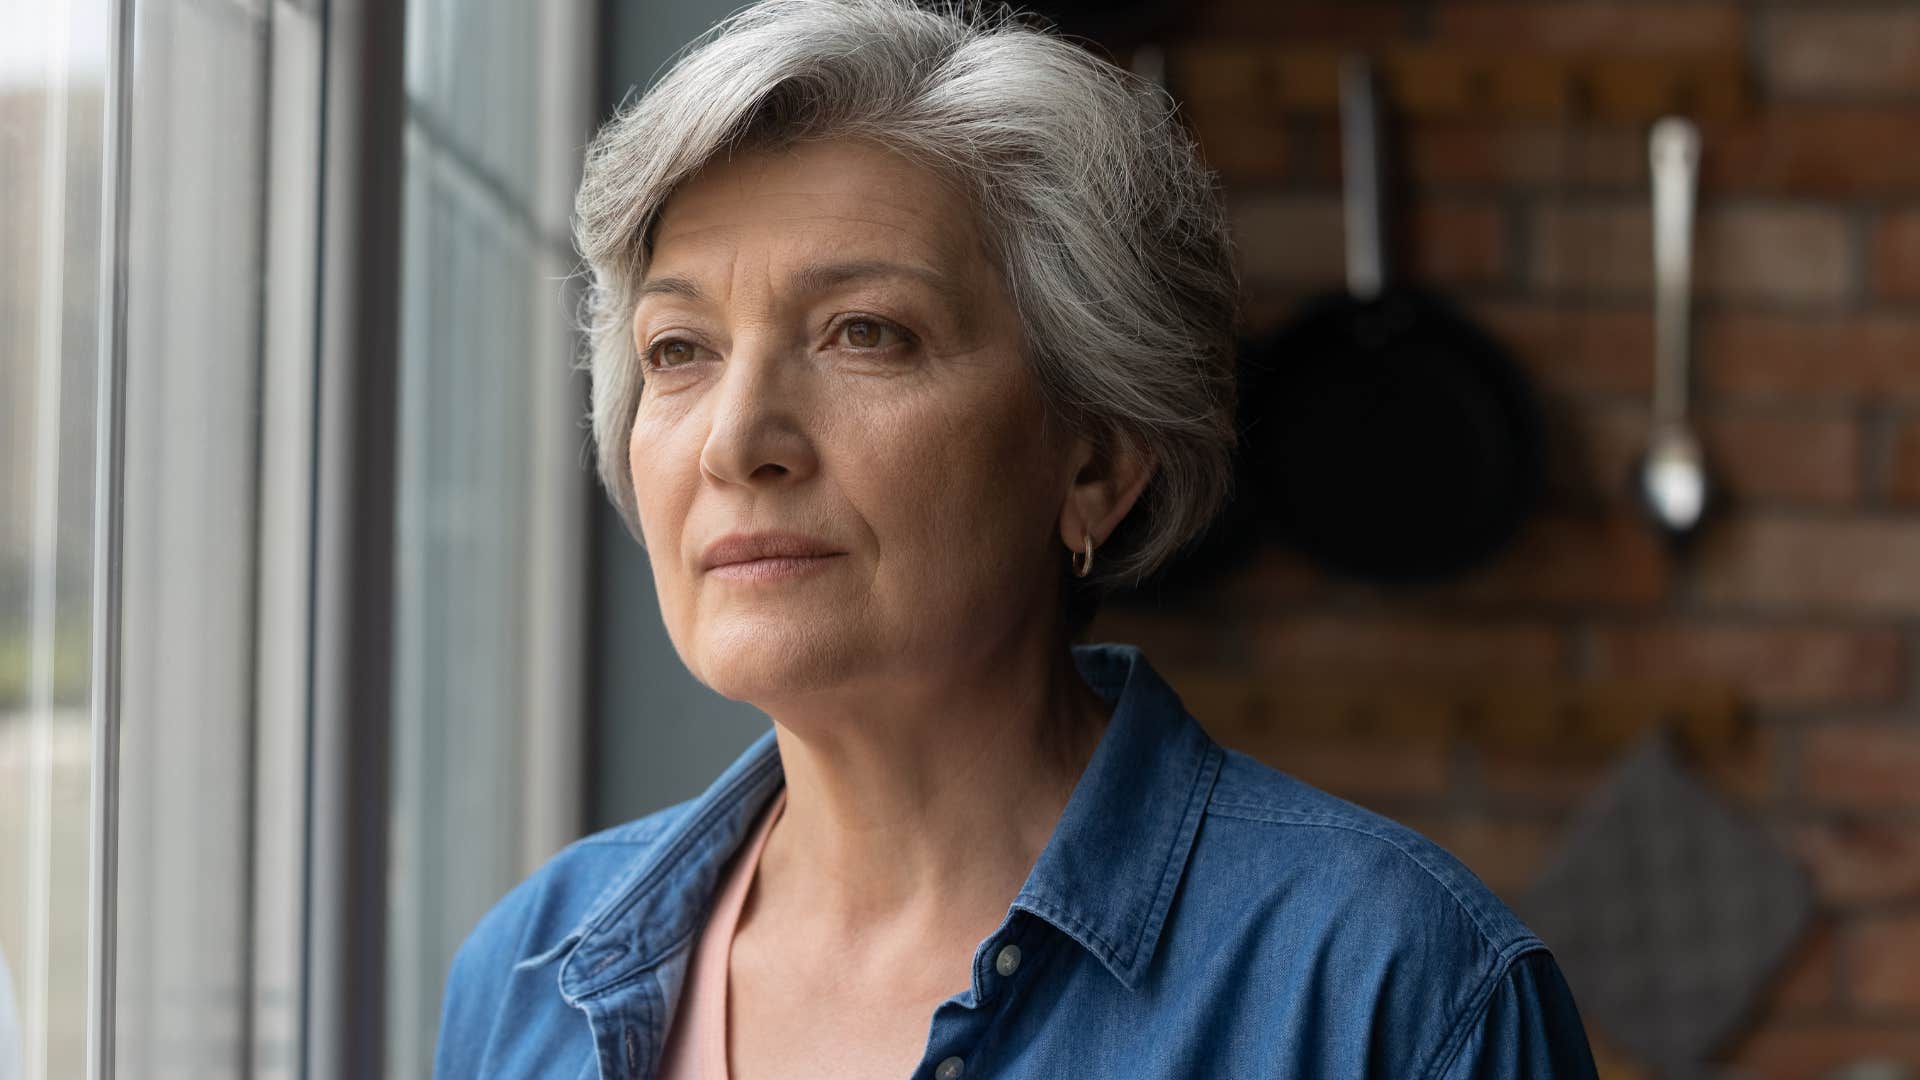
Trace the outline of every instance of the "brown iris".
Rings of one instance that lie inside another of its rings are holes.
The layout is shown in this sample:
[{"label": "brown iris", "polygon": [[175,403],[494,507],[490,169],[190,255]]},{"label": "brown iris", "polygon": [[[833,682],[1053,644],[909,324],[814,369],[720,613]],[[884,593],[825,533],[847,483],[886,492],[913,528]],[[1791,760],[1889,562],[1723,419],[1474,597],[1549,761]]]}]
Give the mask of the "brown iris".
[{"label": "brown iris", "polygon": [[881,346],[884,342],[885,326],[873,320],[855,320],[846,324],[844,328],[847,344],[857,348],[872,348]]}]

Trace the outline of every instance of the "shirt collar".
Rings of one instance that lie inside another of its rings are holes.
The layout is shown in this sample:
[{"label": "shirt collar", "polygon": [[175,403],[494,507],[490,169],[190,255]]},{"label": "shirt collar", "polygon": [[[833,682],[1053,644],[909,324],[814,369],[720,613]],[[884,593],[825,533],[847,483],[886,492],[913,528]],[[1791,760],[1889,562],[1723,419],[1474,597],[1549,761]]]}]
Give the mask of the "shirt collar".
[{"label": "shirt collar", "polygon": [[1154,953],[1223,757],[1223,751],[1189,715],[1171,687],[1153,670],[1137,647],[1115,644],[1076,646],[1073,657],[1083,678],[1113,709],[1111,720],[1035,866],[1013,904],[1045,920],[1090,951],[1130,990],[1137,986]]},{"label": "shirt collar", "polygon": [[[1129,989],[1136,987],[1153,956],[1223,755],[1134,645],[1096,644],[1072,648],[1080,676],[1112,707],[1112,718],[1026,882],[1010,906],[1032,913],[1084,947]],[[659,963],[702,926],[723,871],[784,778],[772,729],[756,740],[591,906],[583,922],[543,957],[568,951],[558,976],[562,993],[571,1003],[617,984]]]}]

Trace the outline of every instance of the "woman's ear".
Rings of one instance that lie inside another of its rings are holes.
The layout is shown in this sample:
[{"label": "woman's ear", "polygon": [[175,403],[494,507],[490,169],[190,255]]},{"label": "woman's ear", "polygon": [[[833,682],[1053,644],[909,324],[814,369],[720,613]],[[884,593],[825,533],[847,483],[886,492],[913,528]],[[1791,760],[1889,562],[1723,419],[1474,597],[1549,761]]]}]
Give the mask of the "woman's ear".
[{"label": "woman's ear", "polygon": [[1136,442],[1116,433],[1099,440],[1077,439],[1073,451],[1074,468],[1059,522],[1061,540],[1071,552],[1082,552],[1085,536],[1090,535],[1096,548],[1103,544],[1131,509],[1153,475],[1155,464],[1150,454]]}]

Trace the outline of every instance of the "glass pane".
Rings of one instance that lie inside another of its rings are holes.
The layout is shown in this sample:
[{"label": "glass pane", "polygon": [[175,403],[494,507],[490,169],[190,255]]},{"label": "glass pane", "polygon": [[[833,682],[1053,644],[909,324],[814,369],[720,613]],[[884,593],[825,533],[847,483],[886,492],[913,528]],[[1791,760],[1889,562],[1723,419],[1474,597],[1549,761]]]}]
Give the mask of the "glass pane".
[{"label": "glass pane", "polygon": [[123,491],[120,495],[120,738],[114,1046],[118,1078],[287,1076],[298,1060],[305,761],[308,567],[318,170],[319,18],[310,5],[153,0],[134,5],[126,255]]},{"label": "glass pane", "polygon": [[250,843],[256,439],[263,260],[261,161],[267,42],[263,16],[243,5],[173,1],[137,5],[130,184],[121,640],[123,647],[116,1059],[121,1077],[221,1077],[241,1074],[249,1024]]},{"label": "glass pane", "polygon": [[89,903],[89,806],[92,778],[90,674],[93,590],[95,408],[102,245],[104,95],[112,8],[101,0],[42,0],[0,5],[0,1078],[78,1077],[85,1072]]},{"label": "glass pane", "polygon": [[[573,259],[566,223],[578,153],[585,143],[589,67],[585,0],[535,5],[515,0],[417,0],[409,5],[395,614],[393,815],[389,949],[389,1075],[429,1074],[444,980],[454,951],[487,908],[566,839],[578,818],[578,765],[553,752],[579,720],[566,700],[578,651],[558,643],[575,636],[578,604],[568,585],[581,566],[566,548],[579,531],[586,480],[566,281]],[[570,98],[582,104],[574,137],[564,116]]]}]

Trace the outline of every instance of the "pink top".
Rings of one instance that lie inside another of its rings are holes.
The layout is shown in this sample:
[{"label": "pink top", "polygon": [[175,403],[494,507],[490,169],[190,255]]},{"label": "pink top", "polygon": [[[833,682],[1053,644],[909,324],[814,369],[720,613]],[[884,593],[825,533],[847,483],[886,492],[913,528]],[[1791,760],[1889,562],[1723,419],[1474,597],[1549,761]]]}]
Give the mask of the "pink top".
[{"label": "pink top", "polygon": [[660,1080],[727,1080],[729,1073],[727,1050],[728,979],[732,938],[769,831],[783,808],[786,790],[782,787],[741,849],[718,889],[709,919],[693,949],[686,980],[675,1017],[666,1042]]}]

